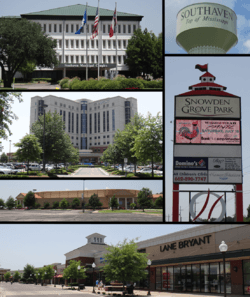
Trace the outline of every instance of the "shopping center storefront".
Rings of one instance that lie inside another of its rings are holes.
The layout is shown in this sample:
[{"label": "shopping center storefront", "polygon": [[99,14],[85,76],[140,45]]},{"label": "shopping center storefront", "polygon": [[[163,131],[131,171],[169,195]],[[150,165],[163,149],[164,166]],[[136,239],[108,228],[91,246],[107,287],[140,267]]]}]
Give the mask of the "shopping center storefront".
[{"label": "shopping center storefront", "polygon": [[[224,281],[226,282],[226,292],[229,294],[250,294],[250,226],[246,225],[201,225],[201,226],[174,233],[138,243],[139,251],[148,253],[152,263],[150,270],[150,286],[151,290],[175,292],[186,292],[220,294],[224,293]],[[225,255],[226,260],[225,267],[226,276],[224,280],[223,257],[219,249],[219,244],[224,240],[228,246],[228,250]],[[138,282],[138,287],[146,289],[148,282]]]}]

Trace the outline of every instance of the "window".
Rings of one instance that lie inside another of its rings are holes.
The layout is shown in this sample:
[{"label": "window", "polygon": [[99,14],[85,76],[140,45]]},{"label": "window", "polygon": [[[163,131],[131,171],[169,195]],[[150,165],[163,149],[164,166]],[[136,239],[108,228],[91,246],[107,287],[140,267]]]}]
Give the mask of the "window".
[{"label": "window", "polygon": [[134,33],[136,29],[136,25],[133,25],[133,33]]},{"label": "window", "polygon": [[113,40],[113,47],[115,50],[116,46],[116,42],[117,41]]},{"label": "window", "polygon": [[68,24],[66,24],[66,33],[68,33]]},{"label": "window", "polygon": [[110,142],[107,142],[108,145]]},{"label": "window", "polygon": [[[98,133],[100,133],[100,112],[98,112]],[[98,140],[100,137],[99,135]]]},{"label": "window", "polygon": [[121,56],[118,56],[118,64],[121,64]]},{"label": "window", "polygon": [[110,32],[110,25],[108,25],[108,32]]},{"label": "window", "polygon": [[108,40],[108,49],[111,49],[111,42],[112,41]]},{"label": "window", "polygon": [[72,113],[68,112],[68,131],[70,134],[70,126],[71,122],[70,115]]},{"label": "window", "polygon": [[79,48],[79,40],[74,41],[76,42],[76,48]]},{"label": "window", "polygon": [[62,26],[63,25],[59,24],[59,31],[61,34],[62,30]]},{"label": "window", "polygon": [[87,33],[89,33],[89,25],[87,25]]},{"label": "window", "polygon": [[68,56],[66,54],[65,59],[66,63],[68,63]]},{"label": "window", "polygon": [[91,63],[94,63],[94,56],[92,54],[91,59]]},{"label": "window", "polygon": [[107,135],[107,138],[109,138],[109,135]]},{"label": "window", "polygon": [[97,117],[95,112],[94,115],[94,133],[97,133]]},{"label": "window", "polygon": [[102,243],[102,238],[100,238],[100,243]]},{"label": "window", "polygon": [[118,25],[118,33],[121,33],[121,25]]},{"label": "window", "polygon": [[46,32],[46,24],[44,24],[44,32]]},{"label": "window", "polygon": [[84,56],[82,54],[81,59],[81,63],[84,63]]},{"label": "window", "polygon": [[126,64],[125,62],[126,60],[126,56],[123,56],[123,63]]},{"label": "window", "polygon": [[54,24],[54,32],[57,32],[57,26],[58,25]]},{"label": "window", "polygon": [[76,63],[79,63],[79,56],[76,56]]},{"label": "window", "polygon": [[74,113],[72,113],[72,133],[74,133]]},{"label": "window", "polygon": [[51,24],[49,24],[49,32],[51,32]]},{"label": "window", "polygon": [[123,40],[123,47],[125,50],[126,46],[126,40]]},{"label": "window", "polygon": [[109,111],[107,111],[107,132],[109,132]]},{"label": "window", "polygon": [[81,48],[84,48],[84,40],[81,40]]},{"label": "window", "polygon": [[96,237],[94,237],[94,242],[96,242]]},{"label": "window", "polygon": [[108,63],[111,63],[111,56],[108,56]]},{"label": "window", "polygon": [[94,48],[94,40],[91,40],[91,48]]},{"label": "window", "polygon": [[106,33],[106,29],[105,31],[106,28],[106,25],[103,25],[103,33]]},{"label": "window", "polygon": [[71,28],[71,33],[74,33],[74,25],[72,23]]},{"label": "window", "polygon": [[59,48],[62,48],[62,40],[59,40]]},{"label": "window", "polygon": [[79,26],[80,25],[76,24],[76,33],[79,29]]},{"label": "window", "polygon": [[121,40],[118,40],[118,48],[121,49]]},{"label": "window", "polygon": [[65,40],[66,44],[66,48],[70,47],[69,46],[69,44],[68,40]]},{"label": "window", "polygon": [[123,25],[123,33],[126,33],[126,25]]},{"label": "window", "polygon": [[[96,63],[98,63],[98,56],[96,54]],[[99,109],[99,106],[98,107]]]},{"label": "window", "polygon": [[59,62],[62,63],[62,56],[60,54],[59,58]]},{"label": "window", "polygon": [[[79,129],[78,131],[79,123],[79,116],[80,115],[76,114],[76,131],[77,135],[78,133]],[[78,137],[75,138],[78,140]]]},{"label": "window", "polygon": [[[89,133],[92,134],[92,114],[90,114],[89,117]],[[91,137],[90,139],[92,139]]]},{"label": "window", "polygon": [[93,32],[93,29],[94,25],[91,25],[91,32]]},{"label": "window", "polygon": [[96,40],[96,48],[98,48],[98,40]]},{"label": "window", "polygon": [[128,33],[131,33],[131,25],[128,25]]},{"label": "window", "polygon": [[106,49],[106,40],[103,40],[103,48]]},{"label": "window", "polygon": [[116,63],[116,56],[113,56],[113,63]]},{"label": "window", "polygon": [[106,56],[101,57],[103,58],[103,63],[106,63]]},{"label": "window", "polygon": [[74,48],[74,40],[71,40],[71,48]]},{"label": "window", "polygon": [[74,56],[71,56],[71,63],[74,63]]}]

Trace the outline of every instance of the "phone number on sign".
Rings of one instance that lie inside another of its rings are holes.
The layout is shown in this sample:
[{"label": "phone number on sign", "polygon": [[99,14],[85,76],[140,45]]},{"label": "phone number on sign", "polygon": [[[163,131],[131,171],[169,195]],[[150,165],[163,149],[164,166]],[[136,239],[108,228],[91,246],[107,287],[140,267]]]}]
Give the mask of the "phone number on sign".
[{"label": "phone number on sign", "polygon": [[199,181],[204,181],[204,183],[207,179],[207,177],[175,177],[174,180],[177,181],[194,181],[198,182]]}]

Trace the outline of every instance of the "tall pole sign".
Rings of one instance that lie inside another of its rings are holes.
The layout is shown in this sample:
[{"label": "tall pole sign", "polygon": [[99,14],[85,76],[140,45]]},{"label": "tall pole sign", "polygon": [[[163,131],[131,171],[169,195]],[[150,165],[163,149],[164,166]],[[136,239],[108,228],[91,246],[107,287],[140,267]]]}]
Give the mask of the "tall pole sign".
[{"label": "tall pole sign", "polygon": [[[201,83],[188,87],[191,91],[175,96],[175,107],[173,163],[173,221],[179,221],[179,184],[234,184],[236,187],[236,221],[243,222],[242,170],[242,150],[241,127],[241,98],[237,96],[225,92],[226,88],[214,82],[216,78],[212,74],[208,72],[208,64],[203,65],[196,65],[195,68],[206,73],[200,76]],[[192,213],[191,216],[194,217],[192,204],[190,208]],[[220,201],[224,207],[223,196]],[[217,222],[224,218],[221,215]]]}]

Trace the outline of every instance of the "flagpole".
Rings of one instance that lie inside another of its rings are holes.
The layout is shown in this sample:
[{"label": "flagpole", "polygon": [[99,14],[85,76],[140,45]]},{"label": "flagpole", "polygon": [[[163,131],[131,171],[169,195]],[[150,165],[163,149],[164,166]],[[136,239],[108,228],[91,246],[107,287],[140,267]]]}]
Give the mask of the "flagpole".
[{"label": "flagpole", "polygon": [[[98,1],[98,29],[97,27],[98,33],[98,54],[99,54],[99,45],[100,47],[99,40],[99,25],[100,17],[99,4],[99,0]],[[99,55],[98,56],[98,81],[99,79],[99,62],[100,58]]]},{"label": "flagpole", "polygon": [[87,32],[88,24],[87,19],[88,21],[88,16],[87,9],[88,3],[86,3],[86,29],[85,27],[86,31],[86,80],[88,80],[88,57],[87,42]]},{"label": "flagpole", "polygon": [[116,16],[116,77],[118,75],[117,66],[118,61],[117,58],[118,60],[117,51],[117,36],[118,28],[118,24],[117,19],[118,21],[117,16],[117,2],[115,2],[115,6]]}]

